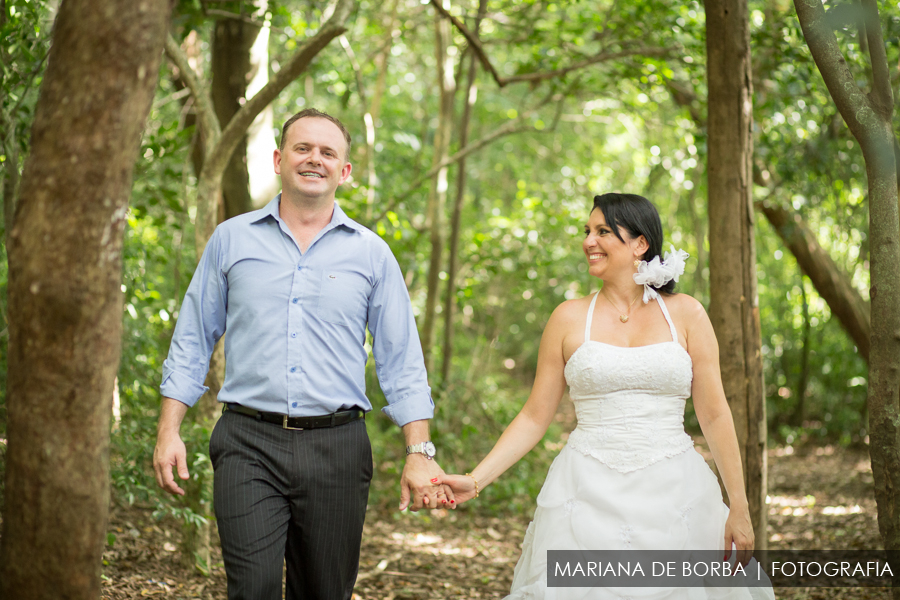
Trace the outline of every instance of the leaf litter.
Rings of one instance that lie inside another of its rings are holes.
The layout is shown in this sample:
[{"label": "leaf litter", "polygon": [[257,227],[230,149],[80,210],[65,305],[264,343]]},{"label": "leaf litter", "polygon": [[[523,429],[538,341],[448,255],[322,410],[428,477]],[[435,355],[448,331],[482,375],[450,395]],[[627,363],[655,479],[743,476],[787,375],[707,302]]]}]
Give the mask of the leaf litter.
[{"label": "leaf litter", "polygon": [[[485,514],[474,501],[457,509],[399,513],[371,507],[364,531],[359,574],[352,600],[396,600],[499,599],[507,595],[530,513],[496,516]],[[828,446],[803,448],[784,447],[768,450],[768,545],[770,549],[881,549],[869,456],[865,451]],[[104,554],[102,598],[106,600],[149,598],[220,600],[226,598],[226,582],[219,549],[215,543],[209,577],[181,565],[178,549],[180,526],[173,520],[156,521],[148,509],[115,506],[111,509],[108,545]],[[889,600],[890,589],[778,588],[775,596],[780,600]],[[709,457],[701,442],[697,449]]]}]

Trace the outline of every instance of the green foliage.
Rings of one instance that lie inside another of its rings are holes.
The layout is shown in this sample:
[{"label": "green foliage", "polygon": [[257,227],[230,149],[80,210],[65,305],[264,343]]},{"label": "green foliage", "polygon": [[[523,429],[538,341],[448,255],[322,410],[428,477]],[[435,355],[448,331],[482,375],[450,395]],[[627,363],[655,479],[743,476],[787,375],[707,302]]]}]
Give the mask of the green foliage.
[{"label": "green foliage", "polygon": [[[459,259],[451,375],[446,382],[431,374],[437,410],[432,429],[444,470],[466,472],[484,455],[525,401],[534,375],[541,333],[553,309],[563,300],[582,296],[599,288],[587,273],[581,249],[582,228],[595,194],[614,190],[642,193],[659,206],[667,241],[693,255],[678,289],[709,302],[706,232],[705,30],[702,3],[502,0],[490,3],[490,16],[479,27],[486,54],[502,77],[551,72],[608,52],[622,55],[558,77],[501,87],[479,67],[470,139],[476,141],[536,107],[538,111],[521,124],[530,129],[497,139],[467,159]],[[422,317],[431,246],[424,213],[430,182],[409,188],[431,166],[438,107],[432,7],[417,0],[361,1],[346,34],[359,71],[335,40],[274,103],[274,139],[287,116],[312,105],[342,118],[353,134],[353,178],[338,192],[342,208],[387,240],[406,275],[415,311]],[[194,524],[201,514],[159,493],[150,468],[159,400],[159,378],[180,303],[195,264],[193,230],[195,179],[191,160],[190,106],[165,63],[137,164],[124,250],[124,338],[118,382],[122,414],[113,432],[112,473],[116,496],[121,502],[145,504]],[[866,186],[863,156],[839,117],[803,41],[790,1],[752,2],[756,196],[789,205],[802,216],[822,244],[862,292],[868,287]],[[756,237],[764,368],[772,441],[862,443],[866,441],[866,364],[761,215]],[[46,3],[9,0],[3,38],[15,41],[5,49],[1,107],[11,124],[21,169],[49,29]],[[487,490],[482,506],[529,511],[562,437],[562,425],[555,423],[533,452]],[[399,430],[376,411],[385,404],[369,361],[368,385],[376,412],[367,419],[376,465],[371,504],[395,506],[404,447]],[[270,69],[274,71],[324,20],[319,2],[275,2],[260,19],[270,25]],[[176,31],[208,38],[212,22],[208,3],[181,0],[172,21]],[[852,25],[842,25],[840,35],[850,66],[864,86],[868,71]],[[205,454],[209,431],[186,427],[182,433],[193,459],[192,475],[210,468]],[[365,117],[381,87],[380,54],[385,49],[387,65],[371,153],[367,148]],[[454,30],[451,55],[458,88],[464,84],[469,51],[464,37]],[[887,9],[882,16],[890,60],[895,60],[900,17]],[[454,1],[451,11],[473,28],[477,1]],[[0,250],[0,298],[6,298],[5,247]],[[199,43],[198,69],[209,66],[209,43]],[[5,376],[0,376],[0,438],[4,428]],[[448,202],[454,198],[457,164],[450,167]],[[434,351],[440,365],[443,322],[439,322]],[[247,6],[236,1],[216,7],[239,14]],[[376,188],[369,191],[368,165],[375,167]],[[689,408],[685,423],[696,433],[697,422]],[[463,93],[457,92],[455,119],[462,114]],[[4,145],[0,169],[10,169]],[[459,150],[457,126],[450,153]],[[557,92],[562,100],[543,103]]]},{"label": "green foliage", "polygon": [[[122,502],[154,505],[161,511],[170,511],[190,521],[188,513],[177,513],[180,507],[163,498],[155,482],[152,469],[152,457],[160,397],[158,389],[162,369],[180,302],[196,264],[190,215],[194,212],[190,190],[194,180],[189,162],[192,131],[179,129],[180,102],[171,101],[156,104],[151,111],[141,149],[141,159],[137,162],[124,242],[123,287],[125,298],[123,320],[123,346],[118,381],[122,420],[114,426],[112,438],[112,484]],[[205,433],[185,427],[182,434],[191,449],[206,448],[202,440]],[[162,91],[162,98],[171,98],[171,92]]]},{"label": "green foliage", "polygon": [[[4,40],[0,52],[2,67],[0,74],[0,157],[0,190],[5,216],[15,201],[17,183],[29,148],[29,133],[48,50],[51,15],[49,10],[43,3],[24,0],[6,0],[0,13],[0,39]],[[3,243],[0,249],[0,332],[0,438],[4,438],[6,429],[6,364],[8,337],[7,289],[8,279],[7,256],[5,242],[10,226],[3,217],[0,235]],[[0,476],[4,462],[0,456]]]}]

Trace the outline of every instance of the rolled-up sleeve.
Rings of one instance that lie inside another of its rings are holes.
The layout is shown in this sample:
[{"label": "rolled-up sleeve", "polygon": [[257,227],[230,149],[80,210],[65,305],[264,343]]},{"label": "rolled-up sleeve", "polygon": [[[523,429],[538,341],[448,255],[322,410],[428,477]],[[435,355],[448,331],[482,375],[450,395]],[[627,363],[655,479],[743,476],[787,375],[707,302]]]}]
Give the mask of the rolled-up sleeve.
[{"label": "rolled-up sleeve", "polygon": [[424,364],[424,359],[408,292],[398,264],[386,245],[380,268],[376,270],[378,277],[371,293],[368,315],[368,326],[373,338],[373,350],[377,375],[388,404],[382,411],[400,427],[413,421],[433,418],[434,406]]},{"label": "rolled-up sleeve", "polygon": [[227,301],[227,281],[222,268],[223,261],[222,240],[217,228],[206,247],[189,286],[179,313],[168,356],[163,365],[163,373],[160,391],[163,395],[177,400],[192,407],[208,389],[204,384],[209,365],[210,358],[216,343],[225,333]]}]

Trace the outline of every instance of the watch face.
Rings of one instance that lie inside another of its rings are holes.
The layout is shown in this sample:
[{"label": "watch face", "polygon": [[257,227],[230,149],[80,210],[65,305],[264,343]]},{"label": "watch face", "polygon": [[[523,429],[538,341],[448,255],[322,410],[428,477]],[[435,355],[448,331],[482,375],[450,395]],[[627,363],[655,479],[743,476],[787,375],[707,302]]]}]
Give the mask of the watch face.
[{"label": "watch face", "polygon": [[432,442],[428,441],[423,444],[423,450],[426,456],[431,457],[435,456],[436,452],[436,448]]}]

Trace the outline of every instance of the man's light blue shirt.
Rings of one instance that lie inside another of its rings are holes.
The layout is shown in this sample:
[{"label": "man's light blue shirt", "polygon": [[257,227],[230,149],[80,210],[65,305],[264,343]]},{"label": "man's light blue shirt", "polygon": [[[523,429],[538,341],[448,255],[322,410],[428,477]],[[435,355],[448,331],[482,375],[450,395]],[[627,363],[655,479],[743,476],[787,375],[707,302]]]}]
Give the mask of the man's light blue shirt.
[{"label": "man's light blue shirt", "polygon": [[181,307],[163,374],[161,393],[192,407],[208,388],[203,385],[215,342],[225,333],[226,376],[217,400],[239,404],[257,410],[297,416],[316,416],[356,407],[369,411],[372,407],[365,394],[366,326],[372,334],[376,371],[388,404],[383,411],[398,425],[433,417],[433,408],[421,348],[407,290],[398,264],[384,240],[350,219],[335,203],[332,219],[303,254],[279,213],[280,194],[263,209],[232,218],[218,226],[204,251]]}]

